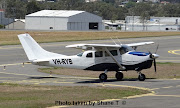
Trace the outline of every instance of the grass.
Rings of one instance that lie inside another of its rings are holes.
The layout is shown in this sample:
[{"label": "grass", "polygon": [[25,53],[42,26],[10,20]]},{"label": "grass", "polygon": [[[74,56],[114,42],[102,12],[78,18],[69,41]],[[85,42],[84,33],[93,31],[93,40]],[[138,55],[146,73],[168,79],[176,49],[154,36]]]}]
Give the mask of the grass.
[{"label": "grass", "polygon": [[[147,78],[151,78],[164,79],[171,79],[175,77],[178,78],[180,78],[180,63],[157,63],[157,70],[156,74],[154,71],[154,67],[153,65],[150,69],[144,70],[141,72],[145,74]],[[103,72],[95,71],[97,72],[93,71],[89,71],[81,70],[72,69],[58,68],[39,68],[38,70],[41,72],[50,73],[50,70],[53,74],[68,75],[84,77],[93,77],[97,78],[100,76],[98,75],[102,73]],[[137,72],[135,71],[130,71],[126,72],[122,72],[124,73],[124,77],[129,79],[130,78],[137,78],[138,76]],[[115,72],[109,72],[107,73],[108,77],[115,78]]]},{"label": "grass", "polygon": [[[43,31],[27,31],[34,39],[38,42],[42,43],[47,42],[55,42],[72,41],[90,40],[106,39],[110,39],[110,37],[115,38],[130,38],[147,37],[166,36],[171,36],[180,35],[180,32],[92,32],[77,32],[73,31],[69,32],[63,32],[55,31],[51,32]],[[20,44],[20,43],[17,36],[19,34],[25,33],[26,31],[4,31],[0,31],[0,45],[13,45]]]},{"label": "grass", "polygon": [[0,108],[43,108],[51,106],[55,106],[55,101],[60,101],[64,102],[66,101],[70,102],[75,101],[75,102],[80,101],[86,102],[91,101],[95,101],[107,99],[120,99],[124,97],[149,93],[149,91],[140,90],[131,88],[117,88],[97,87],[90,87],[80,86],[82,87],[74,86],[69,87],[67,86],[44,86],[26,85],[8,84],[0,83],[0,92],[1,90],[0,97]]}]

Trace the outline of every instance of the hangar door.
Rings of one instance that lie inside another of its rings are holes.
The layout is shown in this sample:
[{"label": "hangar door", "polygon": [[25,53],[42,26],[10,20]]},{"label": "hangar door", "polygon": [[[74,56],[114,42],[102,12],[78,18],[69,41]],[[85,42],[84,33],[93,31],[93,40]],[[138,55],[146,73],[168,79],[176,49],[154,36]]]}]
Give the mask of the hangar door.
[{"label": "hangar door", "polygon": [[82,22],[68,22],[68,30],[83,30],[87,27],[85,27],[86,24]]},{"label": "hangar door", "polygon": [[89,29],[92,30],[98,30],[98,23],[89,23]]}]

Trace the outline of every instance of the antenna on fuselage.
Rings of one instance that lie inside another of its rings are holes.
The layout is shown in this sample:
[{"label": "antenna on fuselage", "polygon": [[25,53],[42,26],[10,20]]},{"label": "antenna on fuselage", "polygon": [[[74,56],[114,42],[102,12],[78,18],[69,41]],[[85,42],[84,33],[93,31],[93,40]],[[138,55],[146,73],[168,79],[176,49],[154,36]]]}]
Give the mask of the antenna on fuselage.
[{"label": "antenna on fuselage", "polygon": [[120,44],[121,46],[122,44],[119,38],[117,37],[116,37],[118,41]]},{"label": "antenna on fuselage", "polygon": [[111,38],[111,39],[115,44],[116,45],[118,44]]}]

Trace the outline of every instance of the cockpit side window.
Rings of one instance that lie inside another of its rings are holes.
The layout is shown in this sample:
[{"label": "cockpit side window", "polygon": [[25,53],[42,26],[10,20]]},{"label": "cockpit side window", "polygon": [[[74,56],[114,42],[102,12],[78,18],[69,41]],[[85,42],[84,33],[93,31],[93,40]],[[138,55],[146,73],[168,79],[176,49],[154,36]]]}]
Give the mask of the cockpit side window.
[{"label": "cockpit side window", "polygon": [[121,55],[125,54],[126,52],[124,48],[125,47],[121,47],[119,50]]},{"label": "cockpit side window", "polygon": [[89,53],[85,56],[88,58],[92,58],[93,56],[92,52],[90,53]]},{"label": "cockpit side window", "polygon": [[134,50],[130,47],[125,45],[123,46],[119,49],[121,55],[126,53],[127,52]]},{"label": "cockpit side window", "polygon": [[97,51],[99,52],[95,52],[95,57],[103,57],[103,52],[101,51]]}]

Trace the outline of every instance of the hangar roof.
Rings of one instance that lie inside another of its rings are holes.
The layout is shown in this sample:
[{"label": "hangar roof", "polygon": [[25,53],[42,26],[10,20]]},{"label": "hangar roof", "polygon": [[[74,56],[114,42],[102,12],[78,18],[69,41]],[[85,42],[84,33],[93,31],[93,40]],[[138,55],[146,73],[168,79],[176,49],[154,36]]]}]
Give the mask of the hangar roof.
[{"label": "hangar roof", "polygon": [[43,11],[39,11],[25,16],[41,16],[52,17],[50,16],[57,17],[68,17],[78,14],[85,12],[85,11],[70,10],[41,10]]}]

